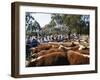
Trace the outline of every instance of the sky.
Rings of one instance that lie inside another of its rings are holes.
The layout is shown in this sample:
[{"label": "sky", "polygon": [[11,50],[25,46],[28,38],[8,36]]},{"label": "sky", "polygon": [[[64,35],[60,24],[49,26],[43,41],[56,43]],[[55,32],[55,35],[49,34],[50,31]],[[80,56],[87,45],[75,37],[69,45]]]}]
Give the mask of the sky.
[{"label": "sky", "polygon": [[43,13],[31,13],[31,14],[40,25],[42,27],[43,27],[51,21],[51,14]]}]

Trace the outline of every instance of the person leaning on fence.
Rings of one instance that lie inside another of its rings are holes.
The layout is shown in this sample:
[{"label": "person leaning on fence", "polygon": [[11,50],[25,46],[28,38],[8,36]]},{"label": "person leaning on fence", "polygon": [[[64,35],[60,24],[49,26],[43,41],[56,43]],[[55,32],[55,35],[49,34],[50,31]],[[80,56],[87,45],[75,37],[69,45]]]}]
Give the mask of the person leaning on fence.
[{"label": "person leaning on fence", "polygon": [[34,37],[31,44],[32,47],[35,47],[39,45],[40,44]]}]

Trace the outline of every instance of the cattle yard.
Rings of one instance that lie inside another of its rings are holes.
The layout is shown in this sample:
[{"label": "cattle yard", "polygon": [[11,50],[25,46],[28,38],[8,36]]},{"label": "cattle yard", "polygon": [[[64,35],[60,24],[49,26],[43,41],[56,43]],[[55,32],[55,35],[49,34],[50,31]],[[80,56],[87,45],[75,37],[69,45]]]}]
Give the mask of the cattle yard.
[{"label": "cattle yard", "polygon": [[42,13],[26,12],[25,15],[26,19],[25,17],[26,36],[25,38],[26,42],[26,61],[25,63],[26,67],[30,67],[45,66],[52,66],[69,65],[74,65],[89,64],[90,62],[90,46],[89,48],[90,40],[89,41],[90,34],[90,30],[89,32],[90,26],[90,15],[81,15],[58,13]]},{"label": "cattle yard", "polygon": [[83,37],[83,39],[74,41],[70,41],[56,42],[40,43],[38,46],[30,48],[30,54],[28,58],[25,63],[26,63],[26,67],[30,67],[45,66],[53,66],[68,65],[74,65],[89,64],[90,62],[90,58],[89,54],[90,56],[89,47],[89,40],[85,40]]}]

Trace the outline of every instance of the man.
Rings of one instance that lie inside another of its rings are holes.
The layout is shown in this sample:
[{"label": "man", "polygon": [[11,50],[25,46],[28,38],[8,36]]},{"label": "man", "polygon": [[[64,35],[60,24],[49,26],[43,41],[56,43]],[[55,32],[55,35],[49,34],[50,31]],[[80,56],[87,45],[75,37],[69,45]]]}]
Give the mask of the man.
[{"label": "man", "polygon": [[31,44],[32,47],[35,47],[39,45],[40,44],[34,37]]}]

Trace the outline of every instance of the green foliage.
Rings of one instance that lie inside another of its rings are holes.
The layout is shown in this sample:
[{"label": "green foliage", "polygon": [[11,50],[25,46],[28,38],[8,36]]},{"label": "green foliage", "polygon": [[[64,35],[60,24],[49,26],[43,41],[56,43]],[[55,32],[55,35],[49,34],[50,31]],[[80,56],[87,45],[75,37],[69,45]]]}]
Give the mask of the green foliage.
[{"label": "green foliage", "polygon": [[[88,34],[89,36],[89,23],[90,25],[89,18],[90,20],[89,15],[80,15],[66,14],[51,14],[51,20],[48,25],[47,23],[42,29],[42,31],[40,26],[39,23],[34,19],[35,18],[28,13],[26,15],[26,19],[25,17],[26,21],[26,35],[31,35],[36,34],[37,29],[38,30],[40,31],[41,29],[42,33],[41,31],[41,35],[49,35],[54,34],[52,35],[59,34],[70,34],[74,33],[81,34],[86,34],[87,35]],[[36,21],[33,23],[31,23],[29,22],[30,18],[34,20]],[[57,27],[59,25],[62,27]]]},{"label": "green foliage", "polygon": [[25,23],[26,27],[25,25],[26,31],[26,35],[37,35],[37,34],[41,29],[40,25],[35,19],[32,15],[31,17],[31,13],[27,12],[26,13]]},{"label": "green foliage", "polygon": [[[63,14],[52,14],[51,21],[47,26],[46,24],[46,28],[47,32],[51,32],[49,31],[52,30],[51,34],[59,34],[57,33],[66,34],[70,33],[85,34],[89,34],[89,15],[77,15]],[[56,23],[57,24],[61,24],[62,26],[63,27],[59,29],[61,30],[55,30]]]}]

